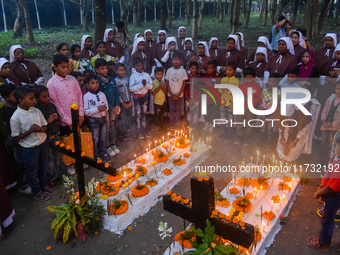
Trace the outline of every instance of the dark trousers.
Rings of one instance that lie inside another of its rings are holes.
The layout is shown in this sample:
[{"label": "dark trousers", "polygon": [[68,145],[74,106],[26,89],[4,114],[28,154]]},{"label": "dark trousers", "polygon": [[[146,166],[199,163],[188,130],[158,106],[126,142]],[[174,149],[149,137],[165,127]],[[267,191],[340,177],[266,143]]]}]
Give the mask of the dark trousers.
[{"label": "dark trousers", "polygon": [[330,245],[333,233],[334,225],[334,219],[336,215],[337,210],[340,209],[340,192],[334,192],[322,197],[322,199],[325,203],[324,214],[322,218],[321,223],[322,227],[320,233],[320,244],[323,245]]},{"label": "dark trousers", "polygon": [[106,134],[106,147],[108,148],[113,146],[116,145],[117,135],[117,131],[118,115],[113,112],[113,109],[109,109],[106,115],[106,128],[105,126]]},{"label": "dark trousers", "polygon": [[164,125],[164,115],[166,107],[167,102],[165,101],[163,104],[163,105],[154,104],[154,120],[156,125],[160,127],[163,127]]},{"label": "dark trousers", "polygon": [[14,140],[13,137],[10,137],[10,143],[13,149],[15,161],[16,161],[16,171],[17,179],[19,187],[24,187],[28,182],[26,174],[25,167],[22,155],[22,146],[18,145],[20,144]]},{"label": "dark trousers", "polygon": [[128,107],[127,109],[122,106],[121,107],[121,112],[119,116],[120,117],[119,124],[119,128],[120,132],[124,132],[125,133],[129,130],[131,129],[132,121],[132,105],[129,109]]},{"label": "dark trousers", "polygon": [[99,119],[90,117],[89,122],[89,127],[92,134],[94,150],[94,157],[96,160],[99,156],[98,149],[100,149],[101,155],[102,156],[106,155],[107,154],[106,145],[106,118],[105,116]]},{"label": "dark trousers", "polygon": [[147,95],[143,97],[135,97],[133,98],[135,109],[135,114],[137,125],[137,132],[141,132],[142,130],[146,129],[147,124],[146,123],[146,116],[144,108],[148,101],[148,97]]},{"label": "dark trousers", "polygon": [[38,146],[32,148],[28,148],[22,147],[22,156],[26,167],[28,180],[32,190],[33,194],[36,195],[48,186],[47,176],[48,158],[48,138],[43,143]]},{"label": "dark trousers", "polygon": [[[50,147],[49,146],[48,153],[48,167],[47,174],[49,183],[50,182],[55,180],[61,176],[60,166],[61,158],[60,152]],[[54,144],[57,140],[58,142],[60,139],[59,135],[55,135],[54,137],[48,138],[48,140],[53,142]]]},{"label": "dark trousers", "polygon": [[184,100],[183,97],[179,97],[178,100],[175,100],[170,97],[168,97],[168,100],[170,108],[169,114],[170,124],[171,127],[178,127],[180,122],[181,108],[182,110]]}]

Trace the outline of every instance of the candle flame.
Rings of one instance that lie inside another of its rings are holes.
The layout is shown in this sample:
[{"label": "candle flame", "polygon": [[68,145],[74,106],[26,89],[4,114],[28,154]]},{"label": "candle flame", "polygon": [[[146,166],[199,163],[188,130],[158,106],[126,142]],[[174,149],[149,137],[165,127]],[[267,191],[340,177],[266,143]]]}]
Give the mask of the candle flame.
[{"label": "candle flame", "polygon": [[265,226],[265,222],[263,221],[262,220],[262,225]]}]

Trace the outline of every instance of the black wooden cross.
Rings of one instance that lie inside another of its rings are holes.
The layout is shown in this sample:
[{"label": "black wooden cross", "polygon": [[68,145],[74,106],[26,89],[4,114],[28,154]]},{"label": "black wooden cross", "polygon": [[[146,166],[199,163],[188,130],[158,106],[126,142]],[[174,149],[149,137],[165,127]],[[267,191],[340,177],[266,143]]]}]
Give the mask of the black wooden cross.
[{"label": "black wooden cross", "polygon": [[245,229],[238,227],[232,223],[227,223],[216,217],[212,217],[212,213],[215,209],[214,182],[210,176],[208,181],[198,181],[198,177],[192,177],[191,181],[192,207],[180,203],[171,199],[171,195],[165,195],[163,198],[164,209],[178,216],[195,224],[195,226],[203,230],[205,229],[207,218],[215,228],[215,233],[223,238],[246,248],[250,247],[254,240],[254,226],[246,223],[244,227]]},{"label": "black wooden cross", "polygon": [[116,169],[110,166],[106,168],[104,163],[98,163],[93,159],[86,156],[81,156],[82,151],[81,150],[80,128],[79,125],[79,109],[75,110],[71,107],[72,123],[72,128],[74,143],[74,151],[68,150],[64,147],[60,147],[60,145],[56,145],[51,140],[49,146],[58,151],[70,157],[75,159],[75,167],[77,175],[78,183],[79,195],[81,199],[85,194],[85,183],[83,163],[84,163],[108,174],[115,176],[116,174]]}]

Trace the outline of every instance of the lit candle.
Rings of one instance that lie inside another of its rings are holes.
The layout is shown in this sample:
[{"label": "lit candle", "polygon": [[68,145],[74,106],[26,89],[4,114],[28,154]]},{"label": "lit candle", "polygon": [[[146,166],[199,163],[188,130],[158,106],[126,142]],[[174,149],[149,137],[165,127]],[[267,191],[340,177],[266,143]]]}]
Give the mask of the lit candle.
[{"label": "lit candle", "polygon": [[155,149],[157,146],[157,141],[155,139]]},{"label": "lit candle", "polygon": [[255,186],[255,194],[257,194],[257,188]]},{"label": "lit candle", "polygon": [[262,194],[262,184],[260,187],[260,191]]},{"label": "lit candle", "polygon": [[137,163],[136,160],[136,154],[134,154],[135,160],[135,165]]},{"label": "lit candle", "polygon": [[164,139],[165,139],[163,135],[162,140],[164,144]]},{"label": "lit candle", "polygon": [[265,164],[265,155],[263,155],[263,163],[261,164]]},{"label": "lit candle", "polygon": [[251,159],[251,163],[249,164],[252,164],[253,158],[254,157],[249,158]]},{"label": "lit candle", "polygon": [[148,165],[148,155],[146,155],[146,162]]},{"label": "lit candle", "polygon": [[123,179],[125,183],[126,180],[126,172],[124,172]]},{"label": "lit candle", "polygon": [[259,154],[260,154],[258,150],[255,152],[257,152],[257,156],[256,165],[258,165],[259,161]]},{"label": "lit candle", "polygon": [[271,201],[272,202],[271,207],[271,211],[273,211],[273,207],[274,203],[272,199]]},{"label": "lit candle", "polygon": [[275,161],[275,157],[273,153],[273,158],[272,165],[274,165]]},{"label": "lit candle", "polygon": [[282,202],[285,202],[285,195],[283,195]]},{"label": "lit candle", "polygon": [[150,143],[148,144],[149,150],[150,152]]},{"label": "lit candle", "polygon": [[282,199],[280,195],[279,197],[280,201],[280,206],[281,204]]},{"label": "lit candle", "polygon": [[265,227],[266,225],[264,221],[262,221],[263,229],[263,233],[265,231]]}]

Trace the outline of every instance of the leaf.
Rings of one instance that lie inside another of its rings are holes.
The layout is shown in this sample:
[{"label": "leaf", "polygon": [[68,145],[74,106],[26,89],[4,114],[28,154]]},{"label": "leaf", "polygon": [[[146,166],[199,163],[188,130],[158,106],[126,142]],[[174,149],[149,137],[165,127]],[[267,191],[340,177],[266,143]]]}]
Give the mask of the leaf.
[{"label": "leaf", "polygon": [[76,223],[77,225],[75,214],[72,215],[71,226],[72,228],[78,238],[79,238],[77,229],[76,228]]},{"label": "leaf", "polygon": [[66,221],[66,217],[62,219],[59,224],[55,227],[54,235],[54,239],[55,241],[58,232],[62,227],[63,229],[63,225],[64,225]]},{"label": "leaf", "polygon": [[206,243],[211,244],[216,238],[215,232],[215,228],[212,226],[211,225],[209,220],[206,220],[206,223],[207,225],[205,229],[205,235],[203,239],[203,242]]},{"label": "leaf", "polygon": [[56,207],[57,206],[49,206],[45,208],[51,212],[57,213],[57,214],[62,212],[65,211],[61,209]]},{"label": "leaf", "polygon": [[64,229],[63,238],[63,242],[64,244],[68,241],[71,228],[71,226],[69,222],[68,221]]},{"label": "leaf", "polygon": [[196,234],[196,235],[202,238],[204,237],[204,233],[203,232],[200,228],[196,228],[193,226],[192,225],[192,229]]},{"label": "leaf", "polygon": [[211,249],[209,254],[209,251],[207,254],[206,251],[209,247],[208,248],[208,244],[204,243],[202,244],[194,251],[193,255],[204,255],[211,254]]},{"label": "leaf", "polygon": [[260,215],[259,214],[255,214],[256,217],[260,217]]},{"label": "leaf", "polygon": [[77,205],[78,206],[75,206],[76,209],[80,217],[82,224],[85,225],[85,216],[84,209]]},{"label": "leaf", "polygon": [[67,211],[62,212],[64,213],[59,214],[56,218],[52,223],[51,225],[51,229],[55,228],[64,217],[65,217],[65,219],[66,221],[66,217]]},{"label": "leaf", "polygon": [[[223,254],[232,254],[237,252],[237,250],[234,246],[230,245],[225,245],[217,244],[216,248],[214,249],[217,251],[223,252],[221,253]],[[216,255],[218,255],[217,252]]]}]

